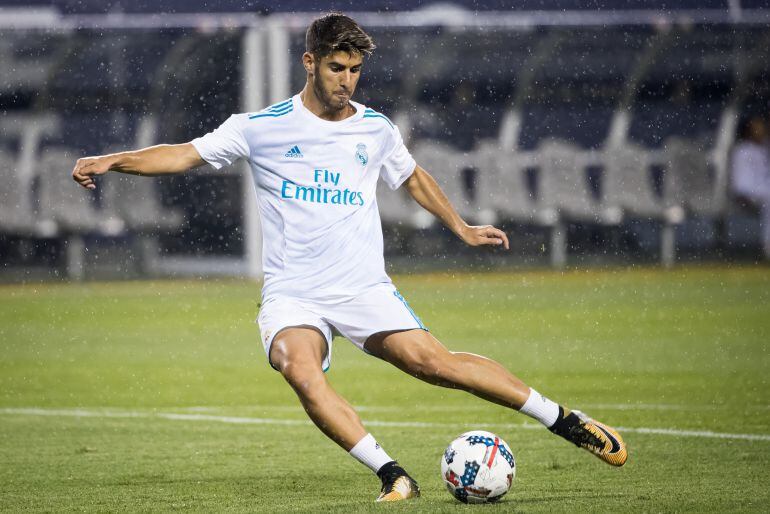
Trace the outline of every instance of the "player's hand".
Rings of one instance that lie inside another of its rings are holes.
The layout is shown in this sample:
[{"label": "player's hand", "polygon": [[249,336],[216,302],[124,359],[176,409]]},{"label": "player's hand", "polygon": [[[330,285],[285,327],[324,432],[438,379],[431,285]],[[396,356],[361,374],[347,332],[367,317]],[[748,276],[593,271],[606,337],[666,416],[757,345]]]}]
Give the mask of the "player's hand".
[{"label": "player's hand", "polygon": [[506,234],[501,230],[490,225],[480,226],[472,226],[466,225],[461,231],[459,235],[464,242],[471,246],[491,245],[496,246],[502,245],[507,251],[509,248],[509,242]]},{"label": "player's hand", "polygon": [[72,172],[72,177],[77,183],[86,188],[92,190],[96,188],[94,177],[106,173],[112,165],[112,160],[106,156],[99,156],[95,157],[87,157],[78,159]]}]

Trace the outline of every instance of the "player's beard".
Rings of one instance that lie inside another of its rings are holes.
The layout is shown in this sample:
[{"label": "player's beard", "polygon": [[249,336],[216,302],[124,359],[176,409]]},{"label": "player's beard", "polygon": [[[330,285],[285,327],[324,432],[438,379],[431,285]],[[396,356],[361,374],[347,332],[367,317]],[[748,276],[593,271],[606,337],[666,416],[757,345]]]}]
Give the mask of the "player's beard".
[{"label": "player's beard", "polygon": [[350,97],[345,99],[341,99],[333,94],[333,92],[327,91],[321,82],[318,70],[317,70],[313,77],[312,84],[316,97],[320,100],[326,110],[335,113],[342,111],[348,107]]}]

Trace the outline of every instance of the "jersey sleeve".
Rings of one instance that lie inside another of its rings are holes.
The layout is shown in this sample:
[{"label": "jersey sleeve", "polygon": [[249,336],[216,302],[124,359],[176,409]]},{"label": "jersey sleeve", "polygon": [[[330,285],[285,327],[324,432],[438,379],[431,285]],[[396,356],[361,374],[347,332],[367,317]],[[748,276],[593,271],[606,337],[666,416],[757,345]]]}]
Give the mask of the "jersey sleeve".
[{"label": "jersey sleeve", "polygon": [[240,158],[247,158],[249,154],[249,147],[243,134],[239,115],[232,115],[215,130],[193,140],[191,142],[203,159],[217,169],[230,165]]},{"label": "jersey sleeve", "polygon": [[416,162],[404,144],[398,128],[394,126],[390,144],[386,146],[386,156],[383,162],[380,172],[380,176],[389,187],[394,190],[400,187],[412,174],[416,166]]}]

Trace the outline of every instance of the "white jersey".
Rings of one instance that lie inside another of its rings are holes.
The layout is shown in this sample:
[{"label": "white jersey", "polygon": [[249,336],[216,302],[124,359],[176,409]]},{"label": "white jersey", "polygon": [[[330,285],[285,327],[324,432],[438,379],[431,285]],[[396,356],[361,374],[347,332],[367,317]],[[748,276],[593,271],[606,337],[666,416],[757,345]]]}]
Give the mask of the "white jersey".
[{"label": "white jersey", "polygon": [[263,299],[278,296],[319,299],[352,297],[373,285],[390,282],[384,267],[382,230],[376,199],[376,185],[380,176],[392,190],[398,188],[414,171],[416,164],[404,145],[398,130],[387,117],[356,102],[350,101],[357,113],[341,121],[327,121],[316,116],[303,105],[298,94],[290,99],[255,113],[233,115],[214,131],[191,142],[203,159],[218,169],[241,158],[247,159],[251,167],[262,227],[264,283],[262,293]]},{"label": "white jersey", "polygon": [[761,201],[770,201],[770,151],[763,145],[750,141],[742,141],[737,144],[733,150],[732,157],[732,187],[733,191],[746,197]]}]

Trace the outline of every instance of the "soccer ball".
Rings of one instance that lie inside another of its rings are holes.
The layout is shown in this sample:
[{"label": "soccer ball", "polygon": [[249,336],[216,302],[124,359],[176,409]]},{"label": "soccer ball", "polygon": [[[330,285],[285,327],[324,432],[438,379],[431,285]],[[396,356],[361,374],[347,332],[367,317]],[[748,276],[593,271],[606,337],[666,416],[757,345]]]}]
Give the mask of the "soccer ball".
[{"label": "soccer ball", "polygon": [[453,441],[446,450],[441,460],[441,473],[448,490],[455,498],[464,503],[484,503],[497,501],[509,491],[516,471],[514,457],[507,444],[493,433],[478,430],[464,433]]}]

